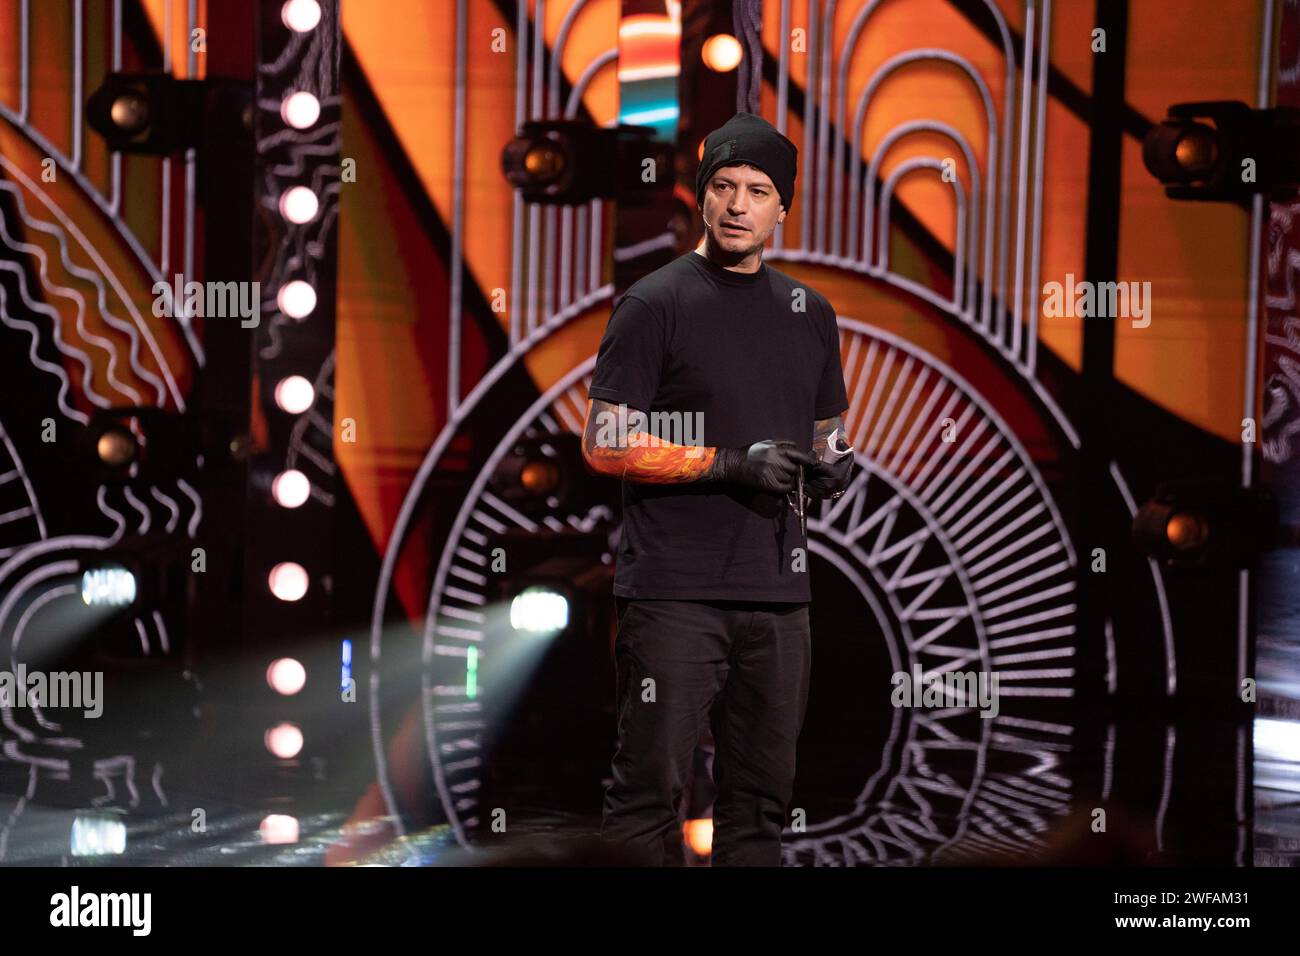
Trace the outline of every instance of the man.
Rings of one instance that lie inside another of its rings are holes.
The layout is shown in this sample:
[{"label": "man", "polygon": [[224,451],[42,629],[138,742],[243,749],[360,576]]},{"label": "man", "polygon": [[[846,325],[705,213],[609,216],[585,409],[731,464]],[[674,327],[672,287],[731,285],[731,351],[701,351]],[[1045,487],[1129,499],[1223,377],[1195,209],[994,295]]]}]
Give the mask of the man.
[{"label": "man", "polygon": [[657,864],[684,863],[679,814],[686,776],[707,713],[715,741],[713,865],[778,865],[794,777],[796,741],[805,716],[810,667],[808,548],[800,517],[800,486],[808,497],[839,496],[851,480],[852,457],[838,435],[847,406],[835,313],[823,295],[762,263],[763,247],[792,204],[797,155],[795,145],[759,117],[741,112],[707,137],[696,188],[706,232],[699,247],[634,283],[617,305],[602,340],[589,393],[583,451],[590,470],[623,479],[624,516],[613,587],[619,624],[615,646],[618,743],[604,805],[602,837],[640,848]]}]

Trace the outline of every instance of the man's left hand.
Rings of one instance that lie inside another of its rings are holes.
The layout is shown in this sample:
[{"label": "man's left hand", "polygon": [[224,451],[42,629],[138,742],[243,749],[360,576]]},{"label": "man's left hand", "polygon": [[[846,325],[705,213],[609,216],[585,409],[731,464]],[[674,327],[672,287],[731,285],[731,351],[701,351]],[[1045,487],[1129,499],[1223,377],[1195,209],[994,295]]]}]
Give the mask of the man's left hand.
[{"label": "man's left hand", "polygon": [[818,499],[828,498],[846,489],[851,481],[853,472],[854,455],[846,455],[833,465],[820,460],[814,465],[805,468],[805,493],[809,498]]}]

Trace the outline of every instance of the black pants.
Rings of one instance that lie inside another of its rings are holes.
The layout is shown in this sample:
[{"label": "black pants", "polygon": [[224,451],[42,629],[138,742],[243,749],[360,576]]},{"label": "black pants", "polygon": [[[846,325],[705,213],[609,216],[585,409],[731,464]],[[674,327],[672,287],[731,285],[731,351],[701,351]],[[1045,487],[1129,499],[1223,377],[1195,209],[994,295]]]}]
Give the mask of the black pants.
[{"label": "black pants", "polygon": [[797,741],[806,711],[811,661],[808,604],[625,599],[615,597],[620,625],[615,646],[618,745],[612,764],[613,782],[606,791],[601,835],[646,853],[651,863],[682,866],[684,857],[678,809],[706,713],[715,739],[714,778],[717,791],[714,807],[712,865],[780,866],[782,834],[793,789]]}]

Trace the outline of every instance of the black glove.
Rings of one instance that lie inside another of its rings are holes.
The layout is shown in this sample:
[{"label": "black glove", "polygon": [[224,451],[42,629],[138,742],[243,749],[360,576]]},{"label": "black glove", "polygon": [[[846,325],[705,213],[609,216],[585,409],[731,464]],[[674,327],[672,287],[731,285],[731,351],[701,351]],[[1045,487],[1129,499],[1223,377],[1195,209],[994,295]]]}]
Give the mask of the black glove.
[{"label": "black glove", "polygon": [[729,481],[771,493],[787,492],[795,488],[797,468],[801,465],[813,465],[818,461],[811,453],[802,451],[791,441],[764,440],[743,448],[718,448],[710,476],[716,480]]},{"label": "black glove", "polygon": [[805,492],[809,498],[818,499],[828,498],[846,489],[850,483],[853,472],[854,455],[848,454],[833,464],[819,461],[805,473]]}]

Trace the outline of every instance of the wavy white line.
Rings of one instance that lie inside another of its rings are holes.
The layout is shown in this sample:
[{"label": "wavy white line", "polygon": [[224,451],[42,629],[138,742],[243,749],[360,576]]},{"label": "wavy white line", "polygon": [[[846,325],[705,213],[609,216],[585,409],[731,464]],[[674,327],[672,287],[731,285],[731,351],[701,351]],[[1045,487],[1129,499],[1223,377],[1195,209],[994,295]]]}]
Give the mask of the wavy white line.
[{"label": "wavy white line", "polygon": [[83,392],[92,403],[102,408],[108,408],[113,405],[106,397],[95,391],[93,384],[94,361],[89,354],[75,347],[64,338],[62,326],[63,322],[62,317],[57,310],[47,304],[34,301],[29,294],[23,269],[15,263],[0,258],[0,271],[10,272],[16,276],[18,292],[25,306],[30,310],[47,316],[52,322],[52,343],[59,352],[73,358],[81,364],[83,368],[81,379]]},{"label": "wavy white line", "polygon": [[[53,294],[74,302],[77,312],[75,326],[84,341],[96,346],[109,354],[106,375],[110,385],[137,405],[141,403],[141,396],[130,386],[117,377],[116,370],[118,362],[117,350],[112,342],[89,331],[85,326],[86,303],[84,298],[77,290],[58,284],[49,274],[48,257],[44,249],[39,246],[12,238],[5,227],[5,218],[0,214],[0,238],[13,250],[36,257],[40,267],[38,274],[44,287]],[[12,187],[0,179],[0,188]]]},{"label": "wavy white line", "polygon": [[89,417],[71,406],[68,401],[68,394],[71,389],[70,381],[62,367],[46,361],[37,355],[37,345],[41,339],[40,331],[33,323],[10,316],[6,307],[6,296],[4,288],[0,285],[0,321],[11,328],[26,330],[31,334],[29,357],[33,366],[56,376],[62,384],[56,400],[60,410],[65,417],[84,425],[89,423]]},{"label": "wavy white line", "polygon": [[45,222],[30,215],[20,190],[12,184],[0,179],[0,188],[10,192],[14,195],[20,217],[27,227],[54,237],[59,246],[61,263],[70,274],[90,283],[96,287],[99,310],[106,323],[126,335],[130,339],[129,359],[131,366],[138,376],[156,390],[156,404],[163,405],[166,397],[166,387],[164,381],[144,366],[140,357],[141,336],[135,325],[117,317],[109,310],[107,302],[107,289],[101,276],[92,270],[84,269],[72,261],[65,234],[54,224]]}]

